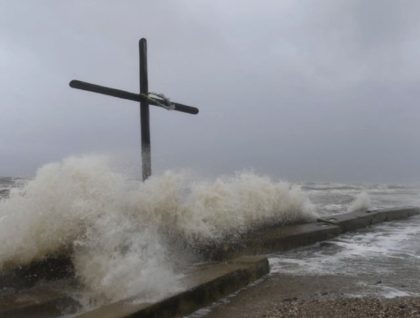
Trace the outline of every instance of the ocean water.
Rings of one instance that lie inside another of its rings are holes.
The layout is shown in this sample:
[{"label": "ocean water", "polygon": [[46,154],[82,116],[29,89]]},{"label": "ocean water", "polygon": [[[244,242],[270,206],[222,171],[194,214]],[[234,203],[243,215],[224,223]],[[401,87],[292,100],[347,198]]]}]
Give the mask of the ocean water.
[{"label": "ocean water", "polygon": [[3,197],[0,202],[0,271],[40,259],[49,255],[71,251],[77,277],[89,297],[108,302],[128,297],[135,294],[144,301],[149,301],[182,287],[180,282],[186,265],[202,260],[200,253],[203,249],[237,240],[246,232],[272,223],[285,224],[310,221],[317,217],[314,207],[299,185],[295,185],[246,172],[206,180],[186,171],[170,171],[152,177],[144,183],[133,180],[113,168],[107,157],[84,156],[68,158],[60,162],[48,164],[38,170],[32,180],[2,179]]},{"label": "ocean water", "polygon": [[[282,253],[275,253],[269,256],[271,275],[288,275],[310,277],[321,277],[325,276],[346,277],[348,286],[346,286],[344,296],[351,297],[379,297],[390,298],[408,296],[420,296],[420,291],[417,278],[420,274],[420,215],[404,220],[396,221],[379,224],[371,228],[343,234],[330,240]],[[407,206],[420,206],[420,190],[418,186],[410,185],[350,185],[328,184],[303,185],[305,190],[321,215],[343,212],[365,206],[371,209]],[[348,283],[352,282],[354,286]]]},{"label": "ocean water", "polygon": [[20,188],[25,184],[26,180],[23,178],[3,177],[0,176],[0,199],[3,199],[8,197],[10,193],[10,190],[14,188]]},{"label": "ocean water", "polygon": [[321,216],[325,216],[338,213],[342,213],[367,207],[371,209],[380,208],[390,208],[402,206],[420,206],[420,185],[386,184],[352,184],[330,183],[301,183],[303,191],[314,205],[316,210]]},{"label": "ocean water", "polygon": [[[310,183],[293,184],[246,172],[210,179],[203,179],[190,172],[179,172],[169,171],[151,178],[145,183],[135,181],[114,169],[107,158],[94,156],[70,157],[60,162],[48,164],[38,170],[35,177],[29,180],[6,177],[0,179],[0,270],[27,263],[55,253],[71,250],[78,280],[84,287],[84,292],[87,297],[106,302],[128,297],[135,294],[144,301],[149,301],[181,288],[182,269],[188,264],[200,260],[200,248],[239,239],[246,232],[272,223],[285,224],[311,221],[317,217],[361,209],[403,206],[420,206],[420,187],[408,185]],[[332,269],[318,265],[324,262],[314,254],[311,262],[300,262],[304,256],[298,254],[278,255],[270,258],[274,272],[287,272],[289,267],[304,274],[311,271],[310,264],[325,272]],[[380,248],[392,250],[391,244],[386,243]],[[340,261],[338,257],[331,260],[331,266]],[[411,231],[418,231],[415,225]]]}]

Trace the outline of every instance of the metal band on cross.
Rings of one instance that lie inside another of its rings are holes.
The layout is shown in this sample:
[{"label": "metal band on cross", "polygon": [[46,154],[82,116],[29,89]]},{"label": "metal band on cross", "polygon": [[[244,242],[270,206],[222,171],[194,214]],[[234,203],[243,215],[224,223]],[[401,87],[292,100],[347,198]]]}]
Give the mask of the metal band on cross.
[{"label": "metal band on cross", "polygon": [[145,38],[142,38],[139,42],[139,52],[140,89],[140,93],[138,94],[85,82],[73,80],[69,83],[70,87],[111,96],[134,101],[140,102],[141,143],[142,153],[142,171],[143,181],[147,179],[151,174],[151,156],[150,133],[150,126],[149,105],[158,106],[170,110],[174,110],[191,114],[196,114],[199,112],[198,108],[193,107],[174,102],[172,102],[162,94],[158,94],[149,92],[148,85],[147,58],[147,42]]}]

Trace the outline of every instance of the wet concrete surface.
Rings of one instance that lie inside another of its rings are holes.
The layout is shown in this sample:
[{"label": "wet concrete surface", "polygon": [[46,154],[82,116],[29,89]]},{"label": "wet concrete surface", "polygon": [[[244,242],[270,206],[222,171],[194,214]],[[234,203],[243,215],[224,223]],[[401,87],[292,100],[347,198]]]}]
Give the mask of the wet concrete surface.
[{"label": "wet concrete surface", "polygon": [[168,295],[152,303],[145,303],[134,297],[103,306],[88,312],[77,315],[74,317],[87,318],[111,318],[134,317],[157,317],[161,318],[178,317],[183,314],[192,312],[198,308],[205,306],[220,298],[225,296],[234,291],[243,287],[265,275],[269,272],[269,266],[268,261],[265,257],[257,256],[245,256],[221,263],[203,264],[194,266],[184,278],[185,280],[182,289],[172,295]]},{"label": "wet concrete surface", "polygon": [[[379,306],[390,302],[392,297],[406,297],[404,301],[410,298],[410,306],[416,303],[420,293],[418,282],[420,275],[420,245],[416,242],[420,241],[420,215],[403,221],[395,221],[378,225],[356,232],[342,234],[337,237],[305,247],[269,255],[271,272],[268,277],[249,287],[235,293],[234,297],[224,298],[217,304],[193,314],[192,317],[270,317],[270,315],[282,315],[284,311],[293,308],[301,316],[305,314],[299,310],[307,308],[309,315],[311,306],[331,308],[336,304],[344,308],[351,307],[357,308],[357,300],[347,301],[358,297],[359,301],[370,299],[372,306]],[[0,294],[0,317],[16,317],[17,312],[22,317],[56,317],[79,310],[77,301],[71,297],[74,280],[60,280],[60,271],[53,271],[57,281],[47,281],[28,288],[14,289],[7,285],[8,280],[4,277],[3,289]],[[200,297],[208,292],[204,290],[199,293],[192,290],[188,297],[180,301],[172,299],[168,302],[151,304],[157,308],[163,308],[169,317],[173,316],[175,308],[185,308],[187,302],[191,304],[190,309],[208,304],[203,299],[213,300],[245,285],[262,274],[246,281],[242,275],[233,274],[236,285],[223,278],[221,288],[217,287],[211,297]],[[256,238],[258,245],[266,245],[277,238],[291,237],[283,243],[296,239],[296,231],[289,233],[294,227],[277,229],[266,229],[268,234]],[[131,309],[122,302],[121,306],[112,304],[103,307],[97,317],[104,317],[104,311],[110,317],[122,317],[147,308],[143,304]],[[296,226],[304,237],[318,228],[322,229],[337,226],[326,224]],[[231,265],[227,264],[210,264],[212,281],[225,275],[217,270],[217,265],[229,269]],[[19,270],[20,274],[28,272],[30,276],[24,275],[22,284],[32,284],[33,272]],[[205,271],[200,271],[200,278],[205,278]],[[206,279],[197,285],[206,286]],[[271,239],[273,233],[279,234]],[[363,213],[362,220],[367,219]],[[315,236],[313,242],[319,241]],[[57,268],[66,268],[61,265]]]},{"label": "wet concrete surface", "polygon": [[292,251],[270,255],[271,273],[268,277],[258,283],[195,313],[191,317],[206,317],[210,318],[239,317],[420,317],[420,243],[420,217],[417,216],[411,219],[379,225],[363,231],[341,235],[337,238]]},{"label": "wet concrete surface", "polygon": [[73,298],[74,292],[77,288],[75,281],[70,279],[63,279],[52,281],[40,281],[34,286],[22,289],[8,288],[2,288],[0,291],[0,318],[21,317],[60,317],[65,314],[74,312],[80,309],[80,304]]}]

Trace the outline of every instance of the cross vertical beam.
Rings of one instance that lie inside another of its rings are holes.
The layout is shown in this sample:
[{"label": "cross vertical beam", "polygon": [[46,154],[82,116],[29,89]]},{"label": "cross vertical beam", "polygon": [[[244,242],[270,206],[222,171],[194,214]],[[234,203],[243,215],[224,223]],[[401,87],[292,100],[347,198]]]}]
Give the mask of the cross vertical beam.
[{"label": "cross vertical beam", "polygon": [[139,66],[140,92],[139,94],[117,89],[81,81],[77,80],[73,80],[69,82],[70,87],[96,93],[133,101],[140,102],[140,122],[141,126],[140,130],[141,140],[142,170],[142,178],[144,182],[151,175],[151,153],[150,130],[150,122],[149,105],[156,106],[169,110],[173,110],[193,114],[198,114],[199,110],[198,108],[171,101],[162,94],[154,94],[149,92],[148,85],[147,54],[147,42],[145,38],[142,38],[139,42]]},{"label": "cross vertical beam", "polygon": [[[151,175],[151,154],[150,131],[150,123],[149,104],[146,98],[140,101],[140,110],[141,132],[141,140],[142,162],[142,177],[144,182]],[[140,79],[140,95],[148,96],[148,83],[147,60],[147,42],[145,38],[142,38],[139,42],[139,57]]]}]

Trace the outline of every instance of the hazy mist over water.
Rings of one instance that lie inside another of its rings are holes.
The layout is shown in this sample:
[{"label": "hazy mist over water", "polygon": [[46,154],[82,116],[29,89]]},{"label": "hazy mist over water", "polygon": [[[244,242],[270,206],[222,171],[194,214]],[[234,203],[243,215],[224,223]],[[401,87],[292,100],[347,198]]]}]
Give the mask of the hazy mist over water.
[{"label": "hazy mist over water", "polygon": [[270,176],[294,181],[330,181],[348,183],[412,183],[420,180],[420,111],[418,106],[420,77],[419,2],[382,0],[264,1],[200,1],[184,0],[173,2],[158,0],[154,2],[79,0],[69,2],[0,0],[0,153],[0,176],[32,176],[43,164],[79,154],[98,153],[113,156],[132,176],[139,176],[139,111],[136,103],[69,89],[68,82],[73,78],[136,92],[138,88],[138,39],[145,36],[148,40],[150,90],[164,93],[173,100],[200,107],[200,114],[195,116],[151,108],[153,172],[160,173],[168,169],[188,168],[212,176],[248,169]]}]

